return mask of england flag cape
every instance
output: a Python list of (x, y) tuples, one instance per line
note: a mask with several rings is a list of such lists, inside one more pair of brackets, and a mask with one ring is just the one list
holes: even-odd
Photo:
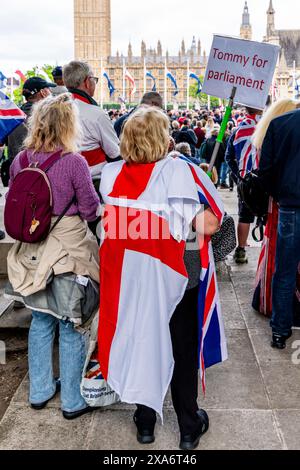
[[(104, 377), (123, 402), (143, 404), (155, 410), (162, 417), (163, 403), (173, 375), (174, 363), (169, 326), (170, 320), (185, 292), (188, 280), (183, 258), (191, 223), (204, 204), (210, 207), (221, 223), (223, 216), (223, 207), (217, 192), (207, 176), (197, 167), (182, 160), (167, 158), (154, 164), (128, 164), (124, 162), (117, 162), (106, 166), (103, 172), (100, 191), (105, 205), (102, 227), (102, 241), (100, 249), (100, 283), (99, 360)], [(202, 266), (199, 297), (199, 361), (202, 383), (205, 384), (205, 368), (228, 359), (210, 239), (206, 238), (201, 248), (201, 258)]]

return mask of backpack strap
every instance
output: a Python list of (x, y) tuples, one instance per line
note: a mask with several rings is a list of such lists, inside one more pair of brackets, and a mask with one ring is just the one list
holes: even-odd
[(39, 167), (40, 169), (46, 173), (50, 170), (50, 169), (56, 162), (60, 160), (62, 151), (60, 150), (56, 152), (51, 156), (42, 164)]
[(71, 207), (72, 205), (76, 203), (76, 197), (75, 195), (72, 199), (60, 215), (57, 219), (56, 221), (51, 228), (49, 232), (49, 235), (59, 223)]
[[(51, 155), (43, 164), (41, 164), (39, 168), (46, 173), (47, 172), (48, 172), (51, 167), (60, 159), (62, 151), (60, 150)], [(20, 156), (20, 164), (23, 171), (26, 168), (30, 165), (30, 161), (27, 150), (25, 150)]]

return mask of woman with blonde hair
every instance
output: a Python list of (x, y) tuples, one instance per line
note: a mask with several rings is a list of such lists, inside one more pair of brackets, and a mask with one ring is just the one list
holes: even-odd
[[(30, 386), (29, 401), (33, 409), (40, 410), (61, 390), (61, 405), (64, 418), (73, 419), (91, 410), (81, 396), (80, 385), (86, 354), (86, 338), (74, 328), (84, 323), (85, 305), (91, 300), (89, 314), (98, 309), (98, 247), (95, 239), (88, 230), (86, 222), (95, 220), (99, 204), (99, 198), (94, 189), (88, 166), (84, 158), (78, 154), (77, 140), (80, 133), (77, 111), (71, 96), (65, 93), (55, 98), (49, 97), (35, 105), (29, 123), (29, 131), (24, 150), (14, 159), (10, 171), (10, 191), (13, 191), (15, 181), (22, 170), (31, 167), (46, 175), (50, 184), (52, 203), (52, 229), (44, 241), (33, 243), (16, 242), (8, 255), (8, 275), (12, 288), (14, 297), (18, 296), (32, 312), (32, 320), (29, 335), (29, 370)], [(59, 323), (59, 346), (60, 380), (54, 378), (52, 360), (55, 331)], [(35, 222), (33, 229), (38, 231), (41, 220)], [(36, 194), (36, 211), (40, 202)]]
[[(207, 176), (197, 167), (179, 158), (168, 157), (169, 135), (169, 123), (167, 118), (158, 108), (139, 109), (129, 118), (124, 128), (121, 141), (121, 155), (125, 161), (113, 163), (103, 170), (100, 191), (105, 205), (103, 221), (103, 242), (100, 249), (100, 305), (99, 328), (99, 359), (104, 377), (124, 402), (138, 405), (134, 419), (137, 429), (137, 439), (142, 444), (153, 443), (157, 412), (162, 416), (164, 398), (171, 382), (173, 404), (177, 414), (181, 437), (180, 449), (193, 449), (198, 446), (200, 438), (208, 429), (208, 417), (205, 411), (198, 408), (198, 347), (200, 343), (197, 311), (201, 268), (200, 263), (199, 244), (191, 253), (184, 250), (190, 233), (190, 225), (193, 221), (200, 234), (210, 236), (218, 229), (222, 216), (222, 204), (214, 187)], [(197, 175), (206, 189), (213, 208), (208, 204), (202, 214), (199, 196), (193, 174)]]
[[(275, 269), (275, 265), (278, 219), (278, 204), (270, 197), (268, 218), (260, 257), (256, 277), (256, 284), (252, 305), (255, 310), (268, 317), (272, 317), (272, 282)], [(300, 102), (289, 99), (281, 99), (271, 105), (258, 124), (252, 140), (254, 145), (260, 153), (262, 148), (265, 137), (270, 124), (273, 119), (300, 107)]]

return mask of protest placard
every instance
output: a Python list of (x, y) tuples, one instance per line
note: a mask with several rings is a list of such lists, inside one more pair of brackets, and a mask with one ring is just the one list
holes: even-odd
[(205, 76), (202, 92), (206, 94), (224, 99), (228, 99), (234, 86), (237, 88), (235, 102), (255, 108), (260, 109), (264, 109), (269, 91), (272, 81), (280, 49), (279, 46), (258, 42), (223, 36), (215, 35), (213, 41)]

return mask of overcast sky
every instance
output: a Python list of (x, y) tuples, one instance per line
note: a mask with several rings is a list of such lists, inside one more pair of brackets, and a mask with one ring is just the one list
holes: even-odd
[[(114, 55), (118, 49), (126, 54), (129, 40), (132, 42), (134, 55), (139, 55), (141, 41), (145, 39), (147, 46), (156, 46), (157, 40), (161, 39), (164, 51), (168, 47), (170, 54), (177, 54), (183, 37), (187, 45), (191, 43), (193, 35), (200, 37), (203, 47), (209, 52), (213, 33), (232, 35), (238, 35), (241, 22), (244, 0), (112, 0), (112, 51)], [(46, 3), (39, 0), (1, 0), (0, 55), (0, 70), (6, 74), (12, 73), (18, 68), (24, 71), (32, 66), (46, 63), (55, 64), (62, 64), (73, 58), (73, 0), (52, 0)], [(300, 0), (272, 0), (276, 13), (276, 28), (300, 29)], [(248, 0), (254, 39), (261, 41), (266, 29), (266, 11), (270, 0)]]

